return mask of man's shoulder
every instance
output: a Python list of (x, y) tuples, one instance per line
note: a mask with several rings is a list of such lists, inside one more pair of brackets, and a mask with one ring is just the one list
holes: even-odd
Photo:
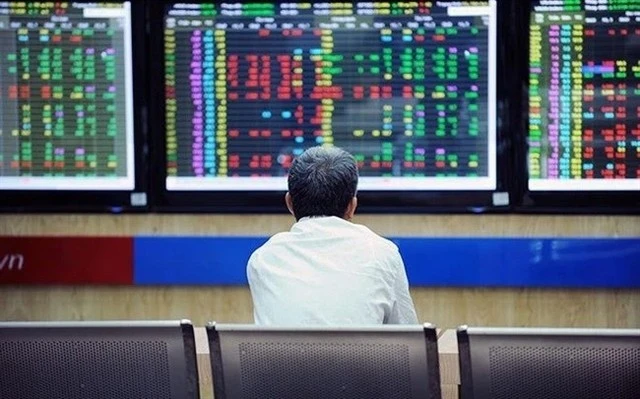
[(272, 248), (283, 242), (289, 241), (289, 232), (281, 232), (275, 234), (266, 240), (261, 246), (256, 249), (253, 253), (254, 254), (261, 252), (267, 251)]
[(386, 238), (381, 236), (366, 226), (354, 223), (353, 226), (359, 231), (361, 235), (371, 243), (382, 250), (393, 252), (397, 252), (398, 248), (396, 244), (392, 241)]
[[(339, 225), (333, 226), (335, 237), (340, 237), (345, 239), (360, 247), (368, 247), (378, 255), (383, 255), (395, 256), (399, 251), (397, 245), (392, 241), (379, 235), (367, 226), (341, 220)], [(301, 242), (308, 243), (312, 241), (314, 236), (314, 231), (302, 233), (295, 231), (284, 231), (276, 234), (272, 236), (263, 244), (253, 252), (252, 258), (268, 255), (274, 253), (278, 253), (292, 244)], [(327, 230), (318, 233), (318, 239), (325, 240), (327, 237)]]

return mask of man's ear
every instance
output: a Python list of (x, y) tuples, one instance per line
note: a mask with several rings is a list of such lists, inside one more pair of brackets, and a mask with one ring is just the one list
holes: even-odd
[(358, 203), (357, 197), (354, 196), (350, 202), (347, 208), (345, 215), (345, 219), (347, 220), (351, 220), (354, 216)]
[(285, 202), (288, 209), (291, 214), (295, 217), (291, 195), (290, 195), (288, 191), (285, 195)]

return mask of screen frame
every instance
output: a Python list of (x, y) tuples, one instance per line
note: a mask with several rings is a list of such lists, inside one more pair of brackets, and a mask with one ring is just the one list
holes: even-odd
[(521, 213), (560, 214), (640, 214), (640, 191), (541, 191), (529, 189), (528, 156), (529, 86), (529, 60), (531, 15), (538, 0), (526, 0), (526, 4), (513, 7), (514, 25), (522, 27), (514, 33), (515, 46), (513, 51), (517, 53), (514, 69), (519, 72), (514, 73), (513, 87), (521, 87), (522, 92), (521, 97), (522, 101), (519, 114), (513, 115), (513, 119), (519, 119), (519, 128), (515, 129), (514, 158), (516, 162), (514, 169), (520, 178), (515, 180), (516, 200), (515, 211)]
[[(497, 0), (496, 104), (496, 186), (495, 190), (427, 191), (360, 191), (357, 196), (359, 201), (358, 212), (364, 213), (503, 213), (512, 210), (510, 200), (514, 196), (508, 183), (516, 177), (512, 173), (511, 140), (509, 136), (510, 119), (504, 110), (509, 108), (509, 84), (501, 77), (506, 69), (505, 58), (509, 52), (509, 46), (505, 44), (510, 34), (504, 27), (509, 18), (503, 1)], [(154, 204), (153, 210), (158, 212), (197, 213), (288, 213), (284, 201), (285, 191), (169, 191), (166, 187), (166, 144), (165, 139), (164, 64), (150, 70), (152, 82), (151, 113), (159, 117), (150, 118), (151, 144), (151, 155), (154, 168), (152, 179)], [(166, 6), (181, 2), (176, 0), (157, 0), (149, 3), (150, 20), (155, 22), (150, 29), (150, 53), (152, 59), (164, 59), (164, 21)], [(188, 3), (207, 3), (207, 0), (193, 0)]]
[[(147, 72), (147, 37), (146, 33), (147, 25), (145, 1), (129, 0), (131, 5), (132, 72), (133, 118), (134, 190), (0, 190), (0, 212), (42, 213), (71, 212), (77, 213), (94, 212), (106, 213), (141, 212), (149, 210), (148, 180), (147, 147), (147, 129), (146, 125), (147, 113), (148, 83)], [(104, 3), (120, 3), (123, 1), (103, 0)], [(93, 1), (79, 1), (87, 4)], [(10, 3), (18, 0), (9, 0)]]

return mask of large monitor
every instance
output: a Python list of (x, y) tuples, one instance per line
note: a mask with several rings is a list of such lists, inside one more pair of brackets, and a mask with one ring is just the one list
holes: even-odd
[(156, 49), (163, 60), (157, 79), (164, 89), (156, 95), (162, 120), (156, 129), (164, 133), (158, 158), (165, 166), (159, 180), (161, 204), (188, 207), (208, 206), (224, 209), (254, 205), (263, 211), (271, 201), (260, 201), (277, 195), (279, 208), (285, 210), (281, 197), (286, 188), (286, 175), (293, 159), (311, 146), (338, 146), (354, 154), (360, 170), (359, 192), (363, 208), (391, 206), (425, 208), (436, 206), (484, 207), (493, 205), (494, 197), (503, 206), (505, 198), (492, 194), (503, 189), (499, 177), (497, 110), (498, 28), (497, 0), (464, 2), (323, 2), (291, 1), (188, 2), (160, 1), (153, 18), (163, 20), (164, 28), (151, 36), (163, 38)]
[(640, 397), (640, 330), (625, 329), (498, 328), (462, 327), (458, 331), (458, 338), (461, 384), (461, 397), (467, 399), (574, 399), (600, 399), (604, 398), (631, 399)]
[(337, 399), (341, 398), (400, 399), (414, 398), (439, 399), (441, 395), (436, 329), (432, 325), (345, 327), (271, 327), (248, 325), (223, 325), (210, 323), (207, 327), (216, 399), (234, 399), (263, 397), (285, 399), (308, 398)]
[(86, 399), (138, 399), (143, 398), (166, 399), (199, 399), (199, 392), (194, 333), (191, 323), (187, 321), (125, 321), (119, 322), (0, 322), (0, 367), (2, 374), (0, 381), (0, 397), (5, 399), (44, 398)]
[(640, 211), (640, 3), (635, 0), (602, 1), (594, 0), (532, 0), (528, 11), (528, 54), (522, 56), (528, 59), (526, 82), (528, 88), (526, 158), (528, 177), (526, 182), (524, 206), (566, 209), (596, 208), (613, 210), (627, 208)]
[(143, 17), (134, 1), (104, 2), (6, 2), (0, 2), (0, 176), (0, 206), (27, 209), (43, 209), (62, 206), (66, 209), (135, 206), (147, 205), (143, 193), (134, 194), (143, 188), (141, 175), (142, 133), (141, 114), (135, 110), (147, 96), (142, 89), (134, 97), (134, 70), (144, 68), (143, 58), (134, 52), (135, 38), (141, 36), (135, 32), (132, 16)]

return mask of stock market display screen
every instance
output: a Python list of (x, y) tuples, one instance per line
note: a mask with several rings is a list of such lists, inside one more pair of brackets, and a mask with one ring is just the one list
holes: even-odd
[(272, 2), (172, 3), (164, 9), (164, 58), (167, 190), (286, 190), (286, 177), (293, 158), (311, 146), (338, 146), (352, 153), (360, 166), (360, 190), (493, 190), (496, 186), (496, 144), (495, 111), (496, 81), (496, 1), (348, 2)]
[(529, 123), (528, 139), (529, 187), (530, 191), (640, 191), (640, 0), (540, 0), (535, 1), (530, 18)]
[(130, 190), (134, 188), (133, 105), (130, 2), (108, 3), (55, 2), (0, 2), (0, 190)]

